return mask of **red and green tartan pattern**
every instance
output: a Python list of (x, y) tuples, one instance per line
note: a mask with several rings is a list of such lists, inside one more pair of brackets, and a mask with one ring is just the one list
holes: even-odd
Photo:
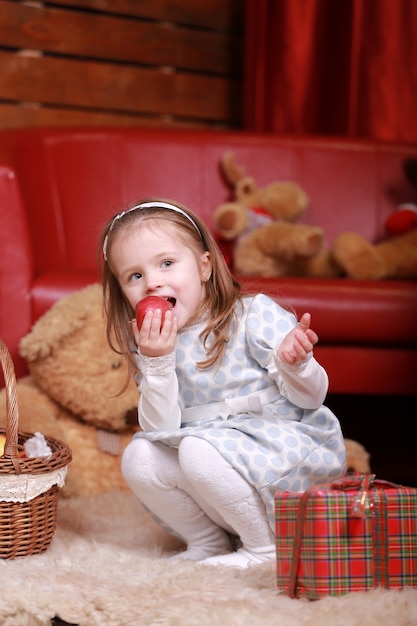
[[(390, 588), (417, 587), (417, 489), (393, 485), (384, 481), (374, 481), (377, 488), (371, 487), (368, 493), (370, 504), (369, 516), (355, 518), (352, 514), (353, 504), (359, 493), (359, 489), (342, 491), (333, 488), (332, 483), (309, 489), (308, 497), (304, 497), (305, 515), (302, 521), (302, 493), (278, 492), (275, 498), (276, 522), (277, 576), (277, 589), (291, 596), (317, 599), (325, 595), (339, 595), (354, 591), (362, 591), (378, 586)], [(297, 546), (299, 558), (293, 561), (297, 532), (300, 542)]]

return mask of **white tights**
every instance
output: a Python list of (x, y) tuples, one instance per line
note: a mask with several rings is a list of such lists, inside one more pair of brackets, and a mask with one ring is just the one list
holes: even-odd
[[(269, 525), (264, 505), (258, 493), (221, 455), (210, 443), (200, 438), (190, 436), (183, 439), (178, 450), (159, 443), (140, 438), (134, 439), (127, 447), (122, 458), (122, 471), (125, 479), (135, 494), (149, 510), (175, 531), (186, 543), (187, 549), (176, 557), (201, 562), (210, 565), (231, 565), (243, 567), (275, 558), (274, 536)], [(243, 547), (233, 553), (228, 533), (236, 534), (240, 539)]]

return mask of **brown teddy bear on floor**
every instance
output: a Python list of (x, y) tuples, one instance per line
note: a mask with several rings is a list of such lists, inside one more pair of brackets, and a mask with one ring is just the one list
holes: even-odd
[(323, 229), (318, 227), (297, 223), (308, 207), (309, 198), (300, 186), (292, 182), (274, 182), (261, 188), (255, 182), (236, 161), (233, 152), (228, 152), (223, 155), (220, 165), (225, 179), (232, 189), (234, 197), (232, 201), (222, 204), (215, 210), (214, 217), (218, 239), (221, 247), (225, 250), (230, 250), (230, 241), (233, 247), (228, 259), (236, 274), (268, 277), (285, 276), (335, 276), (341, 271), (334, 266), (332, 256), (325, 248)]
[[(120, 470), (121, 454), (137, 428), (137, 407), (139, 396), (136, 385), (133, 380), (122, 394), (118, 395), (126, 381), (127, 374), (124, 359), (113, 351), (108, 345), (105, 334), (105, 324), (102, 311), (102, 290), (100, 285), (93, 284), (60, 300), (36, 322), (29, 334), (20, 341), (20, 353), (28, 362), (30, 375), (18, 381), (19, 431), (37, 432), (66, 442), (72, 451), (73, 459), (69, 466), (63, 495), (87, 495), (115, 489), (128, 490)], [(0, 391), (0, 424), (3, 429), (6, 421), (6, 410), (5, 389)]]
[(346, 456), (347, 472), (369, 473), (371, 472), (370, 461), (370, 455), (363, 445), (352, 439), (345, 438)]

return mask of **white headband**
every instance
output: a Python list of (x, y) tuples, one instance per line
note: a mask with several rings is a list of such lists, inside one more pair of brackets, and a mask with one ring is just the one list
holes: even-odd
[(115, 222), (130, 212), (137, 210), (149, 208), (159, 208), (172, 210), (183, 215), (193, 224), (201, 239), (204, 242), (203, 234), (197, 224), (187, 212), (175, 205), (166, 202), (154, 201), (143, 203), (136, 205), (131, 208), (121, 212), (115, 216), (110, 225), (103, 243), (103, 256), (105, 261), (107, 261), (107, 251), (108, 237), (114, 226)]

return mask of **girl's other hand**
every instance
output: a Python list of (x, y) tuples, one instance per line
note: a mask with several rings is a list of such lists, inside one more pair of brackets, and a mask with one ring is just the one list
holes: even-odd
[(310, 327), (311, 321), (311, 317), (310, 313), (304, 313), (296, 327), (289, 332), (275, 352), (279, 359), (286, 364), (291, 365), (301, 362), (307, 359), (308, 355), (313, 349), (314, 345), (318, 342), (318, 336)]

